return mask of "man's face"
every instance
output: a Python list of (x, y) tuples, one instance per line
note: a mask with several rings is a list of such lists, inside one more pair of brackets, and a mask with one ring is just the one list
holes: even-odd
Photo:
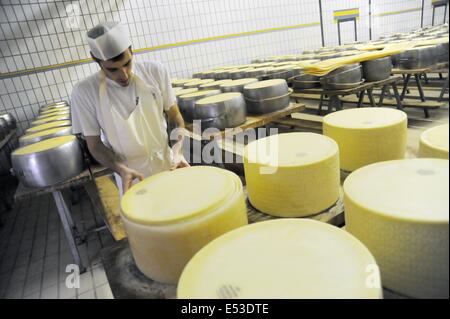
[(120, 60), (116, 61), (109, 60), (107, 61), (101, 61), (100, 64), (106, 76), (120, 85), (124, 87), (129, 85), (132, 73), (132, 63), (133, 55), (130, 49), (127, 49)]

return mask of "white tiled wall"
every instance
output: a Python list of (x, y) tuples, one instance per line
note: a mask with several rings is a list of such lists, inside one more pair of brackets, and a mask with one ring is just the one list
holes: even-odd
[[(320, 47), (322, 42), (320, 29), (318, 25), (281, 31), (261, 33), (193, 44), (189, 41), (224, 35), (310, 23), (320, 22), (319, 0), (170, 0), (84, 0), (76, 1), (54, 0), (0, 0), (0, 112), (10, 111), (18, 118), (20, 130), (27, 128), (31, 119), (36, 116), (39, 106), (55, 100), (67, 99), (74, 84), (97, 70), (96, 64), (90, 62), (54, 68), (55, 65), (75, 61), (79, 62), (89, 57), (89, 51), (85, 41), (85, 32), (100, 21), (120, 20), (129, 26), (134, 49), (157, 48), (138, 55), (137, 60), (149, 59), (158, 61), (166, 65), (174, 77), (186, 77), (195, 72), (216, 66), (249, 62), (252, 58), (301, 52), (302, 50)], [(337, 26), (332, 16), (334, 10), (360, 7), (360, 18), (358, 22), (358, 40), (369, 40), (368, 0), (322, 0), (325, 45), (337, 44)], [(387, 32), (406, 31), (420, 27), (420, 11), (409, 13), (373, 18), (373, 32), (374, 38)], [(374, 13), (407, 9), (421, 6), (421, 0), (372, 0)], [(353, 41), (354, 34), (352, 23), (342, 24), (342, 42)], [(11, 72), (15, 72), (51, 66), (51, 70), (39, 73), (33, 72), (18, 76), (11, 76)], [(431, 24), (431, 0), (426, 0), (425, 24)], [(436, 23), (442, 23), (443, 9), (439, 8), (436, 14)], [(162, 49), (157, 46), (181, 43), (185, 44)]]

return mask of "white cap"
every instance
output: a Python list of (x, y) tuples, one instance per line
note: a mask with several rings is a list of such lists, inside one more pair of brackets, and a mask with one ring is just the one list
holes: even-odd
[(126, 26), (118, 22), (105, 22), (99, 24), (87, 32), (87, 40), (91, 51), (94, 57), (105, 61), (115, 57), (124, 52), (127, 48), (131, 46), (131, 41)]

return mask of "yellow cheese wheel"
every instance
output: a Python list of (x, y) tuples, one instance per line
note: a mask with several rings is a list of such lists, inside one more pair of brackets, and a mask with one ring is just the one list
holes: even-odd
[(181, 86), (181, 87), (185, 84), (189, 82), (195, 81), (198, 79), (174, 79), (176, 80), (172, 80), (172, 86), (177, 87)]
[(281, 299), (298, 299), (302, 298), (313, 299), (347, 298), (354, 299), (377, 299), (382, 297), (378, 268), (372, 255), (358, 240), (343, 230), (322, 222), (305, 219), (281, 219), (252, 224), (232, 231), (211, 242), (196, 254), (184, 269), (177, 288), (177, 297), (181, 299)]
[(26, 142), (27, 140), (31, 140), (35, 138), (48, 136), (54, 134), (67, 130), (68, 127), (56, 127), (50, 129), (41, 131), (34, 133), (24, 135), (19, 138), (20, 141), (22, 141)]
[(74, 141), (77, 138), (73, 135), (66, 135), (68, 136), (63, 136), (49, 139), (26, 146), (16, 149), (13, 153), (13, 154), (18, 155), (23, 155), (41, 152), (44, 151), (66, 144), (66, 143)]
[(217, 90), (220, 86), (220, 85), (228, 83), (232, 81), (233, 80), (227, 79), (223, 80), (214, 81), (209, 83), (203, 84), (199, 86), (199, 89), (203, 90), (207, 90), (213, 88), (217, 88)]
[(195, 81), (191, 81), (183, 85), (185, 86), (182, 87), (187, 88), (197, 88), (201, 85), (213, 82), (216, 80), (212, 79), (196, 79)]
[(37, 116), (36, 119), (40, 120), (41, 119), (45, 119), (56, 116), (70, 116), (70, 111), (59, 111), (61, 112), (57, 112), (45, 114)]
[(70, 117), (70, 115), (66, 114), (64, 115), (56, 115), (41, 119), (39, 119), (30, 123), (33, 125), (39, 125), (50, 122), (56, 121), (69, 119)]
[(332, 113), (324, 117), (323, 122), (323, 134), (335, 140), (339, 146), (341, 169), (345, 171), (353, 171), (361, 167), (377, 162), (399, 159), (403, 159), (405, 156), (407, 140), (407, 115), (402, 111), (385, 108), (360, 108), (344, 110)]
[(40, 113), (41, 115), (45, 115), (49, 114), (62, 112), (69, 111), (70, 111), (70, 107), (62, 107), (60, 108), (55, 109), (41, 110)]
[(185, 89), (179, 90), (175, 92), (175, 95), (178, 97), (182, 95), (188, 94), (198, 91), (198, 89), (196, 88), (188, 88), (190, 89)]
[(430, 129), (425, 131), (421, 136), (420, 140), (419, 153), (419, 157), (426, 158), (436, 158), (449, 159), (449, 124), (445, 124)]
[(226, 232), (247, 224), (246, 207), (242, 184), (238, 176), (231, 172), (213, 167), (196, 166), (158, 174), (146, 179), (132, 187), (123, 197), (121, 203), (124, 223), (130, 245), (137, 267), (148, 277), (159, 282), (170, 283), (176, 283), (185, 265), (195, 253), (212, 240)]
[(339, 160), (339, 153), (337, 144), (331, 139), (319, 134), (309, 133), (288, 133), (263, 138), (248, 144), (244, 150), (244, 166), (249, 200), (253, 206), (262, 212), (275, 216), (284, 217), (300, 217), (312, 215), (319, 213), (335, 204), (339, 197), (340, 183)]
[(56, 121), (28, 128), (25, 132), (28, 134), (29, 133), (33, 133), (52, 128), (57, 127), (65, 126), (69, 126), (71, 125), (71, 121), (69, 120), (65, 120), (61, 121)]
[(223, 83), (221, 86), (221, 88), (225, 88), (237, 86), (245, 86), (245, 85), (253, 83), (258, 82), (258, 79), (254, 78), (242, 78), (244, 79), (233, 80), (229, 82)]
[(232, 92), (228, 93), (223, 93), (216, 95), (210, 96), (197, 101), (196, 104), (197, 106), (207, 105), (215, 103), (219, 103), (231, 100), (241, 95), (241, 93), (237, 92)]
[(346, 230), (362, 241), (373, 254), (380, 268), (383, 285), (396, 293), (415, 298), (449, 298), (449, 166), (447, 160), (437, 159), (410, 159), (376, 163), (360, 169), (349, 175), (344, 184)]

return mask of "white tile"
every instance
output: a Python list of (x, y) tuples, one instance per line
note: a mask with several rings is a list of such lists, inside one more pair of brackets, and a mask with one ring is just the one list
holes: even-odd
[(43, 299), (58, 299), (58, 287), (57, 285), (53, 285), (53, 286), (46, 288), (41, 291), (40, 298)]
[(78, 295), (78, 299), (96, 299), (95, 295), (95, 291), (94, 290), (90, 290), (88, 291)]
[(108, 283), (99, 287), (96, 287), (95, 290), (96, 291), (97, 299), (114, 299), (112, 292)]

